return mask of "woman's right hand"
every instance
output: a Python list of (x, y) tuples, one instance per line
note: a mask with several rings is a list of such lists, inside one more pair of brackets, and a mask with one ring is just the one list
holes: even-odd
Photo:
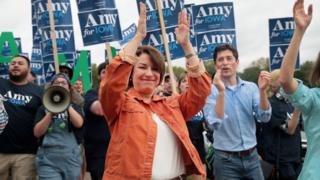
[(310, 23), (312, 19), (312, 5), (309, 5), (308, 8), (308, 13), (305, 12), (304, 7), (304, 0), (297, 0), (294, 5), (293, 10), (293, 14), (295, 21), (297, 29), (304, 31), (306, 30)]
[(144, 3), (140, 2), (140, 12), (138, 24), (136, 35), (137, 39), (138, 37), (141, 42), (144, 38), (145, 38), (147, 33), (146, 16), (146, 5)]

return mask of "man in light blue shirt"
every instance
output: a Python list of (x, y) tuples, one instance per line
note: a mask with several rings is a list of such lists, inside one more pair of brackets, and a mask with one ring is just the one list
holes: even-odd
[(242, 80), (238, 77), (236, 72), (239, 63), (237, 50), (226, 44), (216, 48), (214, 54), (214, 61), (217, 71), (213, 81), (212, 92), (208, 99), (204, 108), (204, 112), (207, 123), (214, 131), (214, 142), (213, 147), (215, 148), (214, 171), (216, 179), (220, 180), (225, 179), (264, 179), (260, 165), (257, 152), (255, 147), (257, 143), (256, 140), (256, 130), (255, 119), (264, 122), (268, 122), (271, 116), (271, 108), (269, 104), (267, 93), (267, 89), (270, 77), (270, 73), (263, 71), (260, 73), (258, 82), (259, 88), (254, 83)]

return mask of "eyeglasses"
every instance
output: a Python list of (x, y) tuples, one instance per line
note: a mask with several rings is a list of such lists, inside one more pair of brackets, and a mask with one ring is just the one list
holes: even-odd
[(67, 82), (63, 81), (56, 81), (51, 84), (55, 85), (59, 85), (57, 86), (63, 85), (61, 86), (66, 86), (69, 84)]

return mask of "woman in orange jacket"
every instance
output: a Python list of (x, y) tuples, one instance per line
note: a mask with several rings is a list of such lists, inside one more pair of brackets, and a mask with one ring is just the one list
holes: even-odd
[(106, 78), (102, 80), (100, 87), (100, 99), (103, 110), (110, 128), (111, 138), (105, 164), (104, 180), (110, 179), (114, 180), (123, 179), (181, 179), (183, 175), (194, 174), (200, 174), (205, 179), (205, 171), (201, 161), (197, 152), (189, 138), (188, 132), (185, 121), (190, 119), (201, 110), (205, 103), (207, 97), (210, 93), (210, 79), (205, 70), (203, 63), (199, 61), (194, 51), (189, 39), (190, 24), (185, 12), (180, 12), (178, 26), (176, 29), (176, 35), (177, 41), (185, 51), (189, 81), (189, 87), (187, 91), (179, 95), (174, 95), (170, 97), (160, 97), (155, 94), (157, 86), (160, 84), (165, 69), (164, 60), (160, 52), (151, 46), (138, 46), (146, 36), (146, 7), (142, 2), (139, 7), (141, 9), (137, 33), (133, 39), (124, 47), (107, 68), (107, 73)]

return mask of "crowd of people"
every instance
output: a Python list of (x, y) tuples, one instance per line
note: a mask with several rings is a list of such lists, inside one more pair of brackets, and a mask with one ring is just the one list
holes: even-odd
[[(170, 82), (173, 77), (165, 74), (165, 61), (161, 53), (154, 47), (140, 45), (146, 35), (146, 6), (140, 2), (140, 15), (136, 35), (109, 64), (103, 63), (98, 66), (99, 87), (83, 92), (82, 82), (79, 78), (73, 86), (70, 80), (74, 74), (68, 65), (60, 65), (59, 71), (44, 88), (36, 85), (35, 77), (30, 70), (30, 61), (27, 57), (19, 55), (14, 57), (9, 65), (9, 79), (0, 79), (0, 179), (25, 180), (35, 179), (70, 180), (84, 179), (84, 172), (89, 171), (92, 180), (159, 179), (215, 179), (219, 180), (246, 179), (258, 180), (267, 179), (296, 180), (295, 179), (311, 180), (320, 178), (320, 135), (320, 125), (318, 120), (320, 109), (320, 55), (311, 74), (311, 83), (314, 88), (309, 88), (293, 77), (300, 44), (312, 18), (312, 5), (305, 13), (303, 0), (297, 0), (293, 8), (293, 12), (296, 28), (280, 69), (271, 72), (261, 71), (257, 84), (243, 80), (236, 74), (240, 60), (236, 49), (227, 44), (216, 47), (213, 53), (213, 58), (216, 72), (211, 79), (190, 43), (190, 19), (183, 10), (179, 13), (178, 25), (175, 31), (177, 41), (185, 53), (186, 71), (177, 80), (178, 93), (174, 91)], [(70, 104), (60, 112), (54, 112), (43, 104), (43, 95), (47, 89), (55, 86), (62, 87), (70, 96)], [(303, 164), (301, 160), (301, 139), (300, 132), (303, 128), (308, 138), (308, 149)], [(211, 151), (205, 148), (208, 137), (203, 133), (211, 136)], [(265, 172), (261, 166), (265, 163), (271, 166), (270, 174)]]

